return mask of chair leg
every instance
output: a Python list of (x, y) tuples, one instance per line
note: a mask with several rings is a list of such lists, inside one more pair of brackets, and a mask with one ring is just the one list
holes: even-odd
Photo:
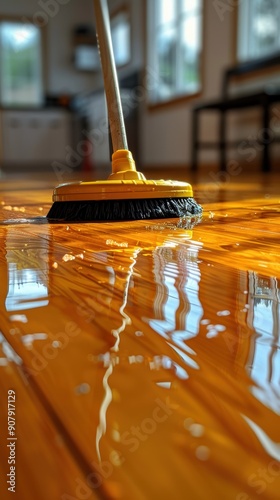
[(271, 169), (270, 147), (271, 139), (270, 139), (269, 118), (269, 104), (268, 102), (264, 102), (263, 109), (263, 121), (262, 142), (263, 147), (262, 162), (262, 171), (265, 172), (269, 172)]
[(226, 171), (226, 115), (224, 110), (221, 110), (220, 115), (219, 133), (220, 139), (219, 143), (220, 153), (220, 170), (225, 171)]
[(197, 110), (193, 110), (192, 117), (192, 144), (191, 163), (191, 167), (192, 171), (196, 171), (198, 166), (198, 153), (199, 133), (199, 125), (198, 112)]

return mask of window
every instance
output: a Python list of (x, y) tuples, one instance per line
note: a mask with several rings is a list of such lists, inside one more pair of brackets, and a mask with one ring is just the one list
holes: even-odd
[(239, 61), (243, 61), (268, 56), (280, 51), (280, 4), (279, 0), (248, 0), (239, 3), (238, 10), (238, 57)]
[(82, 24), (75, 27), (74, 32), (73, 40), (74, 50), (74, 64), (75, 68), (79, 71), (85, 71), (90, 72), (95, 71), (100, 69), (100, 63), (99, 52), (97, 46), (96, 32), (91, 25)]
[(129, 12), (124, 9), (113, 16), (111, 22), (112, 43), (114, 52), (115, 60), (117, 66), (122, 66), (129, 63), (131, 57), (130, 22), (129, 16)]
[(0, 99), (3, 106), (37, 105), (41, 104), (43, 95), (42, 86), (41, 51), (41, 34), (40, 29), (34, 25), (21, 22), (5, 21), (0, 21)]
[(149, 97), (152, 104), (173, 99), (177, 97), (193, 94), (199, 91), (201, 83), (200, 76), (200, 62), (202, 39), (202, 0), (151, 0), (147, 1), (148, 19), (148, 73), (153, 73), (154, 85), (149, 85)]

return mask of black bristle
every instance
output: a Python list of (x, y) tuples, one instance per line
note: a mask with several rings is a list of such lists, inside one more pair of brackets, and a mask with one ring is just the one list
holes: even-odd
[(192, 198), (152, 198), (150, 199), (134, 199), (118, 200), (78, 201), (54, 202), (47, 216), (49, 220), (78, 222), (95, 221), (113, 221), (172, 218), (184, 217), (202, 214), (202, 207)]

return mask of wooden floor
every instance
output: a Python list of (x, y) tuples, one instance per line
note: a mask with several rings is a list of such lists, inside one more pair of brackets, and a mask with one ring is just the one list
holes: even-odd
[[(197, 200), (205, 207), (202, 220), (192, 228), (189, 220), (163, 220), (111, 223), (51, 224), (44, 218), (51, 204), (53, 179), (4, 177), (0, 184), (0, 339), (1, 401), (0, 424), (0, 499), (15, 498), (22, 500), (78, 500), (95, 499), (152, 500), (224, 500), (279, 499), (280, 483), (280, 354), (279, 350), (280, 320), (280, 216), (279, 175), (224, 177), (214, 174), (191, 179)], [(14, 478), (16, 495), (12, 495)]]

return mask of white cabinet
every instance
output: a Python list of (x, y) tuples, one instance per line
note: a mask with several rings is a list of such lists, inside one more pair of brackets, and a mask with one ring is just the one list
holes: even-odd
[(41, 110), (4, 110), (1, 112), (2, 146), (2, 163), (25, 164), (29, 163), (45, 164), (57, 160), (64, 161), (67, 153), (66, 147), (71, 145), (71, 115), (67, 110), (45, 109)]

